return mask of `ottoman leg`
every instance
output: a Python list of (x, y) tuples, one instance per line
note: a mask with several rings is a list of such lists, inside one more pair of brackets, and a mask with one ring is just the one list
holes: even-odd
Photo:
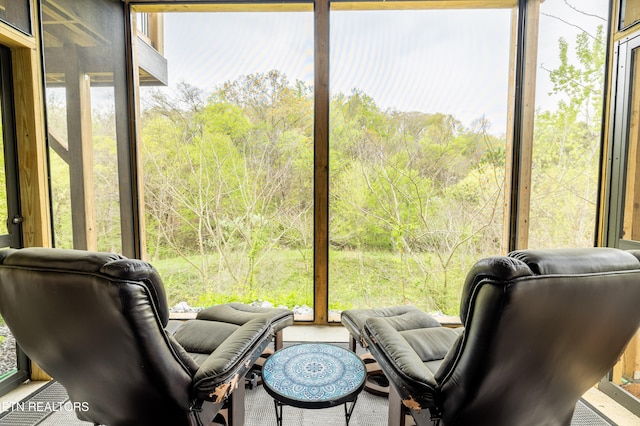
[(349, 349), (353, 352), (355, 353), (357, 348), (357, 343), (356, 338), (352, 335), (350, 333), (349, 344)]
[(238, 386), (230, 395), (229, 417), (227, 425), (230, 426), (244, 426), (245, 414), (245, 386)]
[(392, 385), (389, 391), (388, 426), (405, 426), (405, 411), (399, 395)]

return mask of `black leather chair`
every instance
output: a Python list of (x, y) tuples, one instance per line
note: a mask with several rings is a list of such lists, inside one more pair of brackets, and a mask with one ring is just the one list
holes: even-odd
[(400, 403), (407, 407), (417, 424), (514, 426), (569, 425), (577, 402), (584, 393), (609, 372), (640, 325), (640, 252), (604, 248), (515, 251), (506, 256), (481, 260), (469, 272), (462, 293), (460, 313), (464, 328), (459, 330), (443, 327), (413, 328), (392, 323), (383, 318), (371, 318), (365, 323), (364, 336), (369, 348), (392, 384), (389, 424), (403, 424), (405, 419)]
[(113, 254), (59, 249), (31, 248), (0, 251), (0, 313), (19, 344), (29, 357), (67, 389), (71, 401), (81, 408), (75, 412), (79, 419), (105, 425), (209, 425), (224, 404), (232, 402), (230, 410), (240, 415), (227, 418), (228, 424), (243, 425), (244, 377), (278, 331), (293, 322), (292, 312), (285, 309), (266, 309), (237, 304), (219, 305), (201, 311), (195, 320), (171, 322), (161, 279), (153, 267), (147, 263)]

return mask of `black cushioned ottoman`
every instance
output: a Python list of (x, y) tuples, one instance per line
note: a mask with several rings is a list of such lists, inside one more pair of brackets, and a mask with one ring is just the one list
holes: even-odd
[(287, 309), (279, 308), (264, 308), (241, 303), (228, 303), (210, 307), (198, 312), (195, 319), (185, 321), (179, 320), (170, 320), (166, 328), (167, 332), (181, 344), (196, 364), (194, 368), (207, 361), (208, 355), (213, 349), (224, 345), (230, 356), (237, 352), (240, 344), (246, 340), (247, 334), (242, 329), (258, 326), (265, 328), (268, 335), (273, 335), (273, 348), (266, 346), (243, 379), (244, 383), (236, 383), (237, 388), (234, 392), (235, 398), (220, 411), (214, 423), (230, 424), (231, 418), (244, 418), (244, 387), (252, 388), (262, 383), (261, 374), (262, 366), (267, 358), (283, 345), (282, 332), (284, 328), (293, 324), (293, 312)]
[(288, 326), (292, 325), (294, 321), (293, 314), (291, 310), (280, 308), (270, 308), (258, 307), (241, 303), (226, 303), (228, 304), (218, 305), (200, 311), (197, 318), (203, 320), (223, 322), (239, 325), (243, 324), (256, 317), (265, 317), (269, 319), (274, 336), (273, 347), (267, 347), (257, 360), (252, 369), (255, 374), (247, 375), (247, 385), (250, 389), (262, 383), (261, 374), (262, 367), (267, 358), (276, 351), (282, 348), (283, 344), (282, 330)]
[[(357, 348), (357, 342), (362, 347), (366, 349), (367, 345), (363, 337), (363, 331), (366, 321), (371, 318), (384, 318), (392, 324), (394, 328), (407, 330), (419, 328), (427, 328), (441, 326), (437, 320), (414, 306), (406, 305), (380, 308), (343, 310), (341, 317), (341, 323), (350, 332), (350, 341), (349, 346), (352, 351), (356, 352)], [(388, 395), (389, 391), (389, 385), (388, 380), (384, 376), (378, 364), (369, 352), (360, 355), (367, 368), (367, 382), (365, 386), (365, 390), (373, 394), (380, 395)]]

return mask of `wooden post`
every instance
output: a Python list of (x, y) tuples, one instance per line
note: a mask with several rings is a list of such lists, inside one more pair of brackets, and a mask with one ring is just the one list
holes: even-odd
[(640, 157), (640, 150), (638, 146), (640, 139), (640, 105), (637, 104), (640, 100), (640, 62), (635, 61), (632, 73), (632, 86), (630, 90), (630, 94), (632, 99), (630, 105), (628, 131), (627, 165), (625, 188), (625, 202), (623, 214), (623, 231), (622, 238), (627, 240), (640, 241), (640, 184), (638, 181), (640, 178), (640, 169), (639, 165)]
[(152, 46), (162, 55), (164, 55), (164, 15), (160, 13), (149, 13), (149, 37), (152, 43)]
[[(527, 248), (528, 244), (531, 185), (532, 153), (535, 110), (535, 92), (540, 6), (540, 0), (527, 1), (515, 14), (514, 10), (513, 28), (517, 27), (517, 44), (511, 54), (511, 62), (514, 69), (513, 79), (509, 87), (515, 87), (509, 99), (511, 105), (508, 122), (513, 124), (508, 130), (507, 153), (507, 164), (505, 174), (505, 195), (503, 251)], [(514, 30), (511, 37), (515, 36)]]
[(90, 79), (88, 75), (80, 71), (81, 61), (77, 47), (73, 45), (65, 45), (64, 52), (67, 59), (65, 73), (68, 139), (69, 157), (69, 170), (71, 197), (73, 238), (73, 245), (75, 249), (97, 250), (97, 242), (93, 169), (93, 154), (91, 120)]
[(329, 231), (328, 227), (329, 205), (329, 196), (328, 192), (329, 182), (329, 71), (329, 0), (318, 0), (315, 4), (315, 72), (314, 137), (315, 146), (314, 165), (314, 284), (314, 323), (325, 325), (328, 321), (328, 263)]
[(48, 178), (47, 167), (46, 142), (44, 130), (43, 93), (41, 83), (39, 51), (35, 49), (20, 48), (13, 50), (12, 54), (14, 85), (17, 148), (18, 154), (18, 168), (20, 187), (21, 208), (24, 221), (22, 225), (23, 243), (24, 247), (50, 247), (52, 243), (50, 208), (50, 203), (47, 182)]

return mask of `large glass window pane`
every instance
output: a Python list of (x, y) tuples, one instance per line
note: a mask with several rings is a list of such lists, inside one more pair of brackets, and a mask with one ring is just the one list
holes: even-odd
[(0, 20), (1, 20), (28, 34), (32, 34), (31, 23), (31, 17), (30, 0), (0, 0)]
[[(128, 128), (126, 119), (119, 118), (127, 115), (124, 54), (124, 22), (121, 5), (107, 0), (78, 3), (70, 0), (46, 1), (42, 2), (46, 83), (47, 121), (50, 152), (51, 196), (55, 243), (57, 247), (123, 252), (122, 242), (120, 202), (121, 181), (118, 170), (118, 145), (128, 153)], [(122, 169), (127, 170), (127, 164), (121, 164)]]
[(0, 319), (0, 380), (17, 371), (17, 353), (16, 342), (1, 316)]
[[(16, 371), (17, 364), (16, 353), (16, 347), (15, 340), (12, 335), (1, 316), (0, 317), (0, 380), (12, 373)], [(6, 184), (6, 176), (4, 164), (4, 139), (0, 136), (0, 218), (9, 218), (7, 201)], [(0, 234), (8, 234), (9, 230), (7, 228), (6, 223), (3, 219), (0, 223)], [(2, 135), (2, 126), (0, 122), (0, 135)], [(2, 113), (0, 110), (0, 117)]]
[(164, 13), (164, 55), (168, 60), (169, 84), (165, 87), (141, 87), (142, 122), (141, 127), (146, 217), (147, 256), (163, 276), (171, 307), (183, 302), (193, 308), (227, 301), (263, 302), (295, 308), (296, 320), (312, 319), (313, 286), (313, 14), (309, 12), (264, 12)]
[(596, 219), (600, 141), (601, 137), (608, 1), (594, 0), (574, 6), (560, 0), (541, 1), (537, 79), (536, 108), (533, 151), (529, 244), (530, 248), (557, 247), (593, 247)]
[(413, 304), (427, 311), (457, 315), (461, 285), (470, 266), (480, 258), (501, 253), (503, 194), (512, 18), (512, 10), (486, 10), (333, 11), (331, 15), (330, 243), (329, 304), (331, 310)]

